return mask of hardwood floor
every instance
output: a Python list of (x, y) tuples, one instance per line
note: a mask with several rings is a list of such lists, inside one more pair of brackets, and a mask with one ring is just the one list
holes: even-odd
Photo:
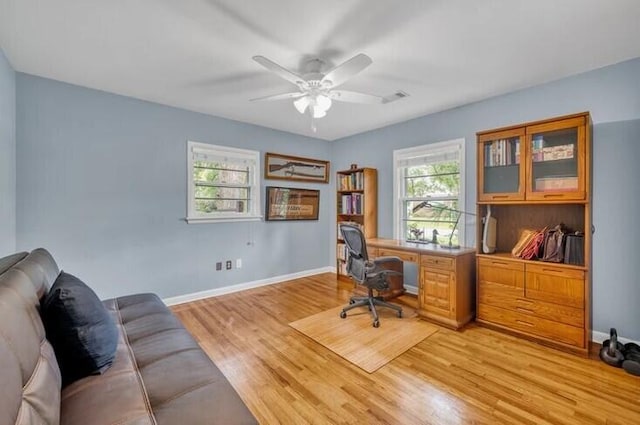
[[(589, 360), (471, 324), (459, 333), (440, 327), (437, 332), (372, 374), (367, 373), (290, 327), (288, 323), (346, 303), (352, 288), (351, 284), (337, 281), (334, 274), (323, 274), (181, 305), (172, 308), (236, 389), (251, 411), (262, 424), (485, 424), (640, 424), (640, 379), (600, 362), (596, 353)], [(415, 307), (415, 298), (403, 296), (402, 301)]]

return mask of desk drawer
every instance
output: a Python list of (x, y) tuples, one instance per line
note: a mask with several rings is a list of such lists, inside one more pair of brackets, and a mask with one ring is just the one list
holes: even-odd
[(428, 267), (446, 270), (453, 270), (455, 265), (455, 261), (453, 258), (422, 254), (421, 259), (421, 265), (424, 267), (430, 268)]
[(419, 255), (415, 253), (405, 251), (397, 250), (382, 248), (378, 248), (378, 256), (380, 257), (389, 256), (393, 256), (398, 257), (404, 261), (409, 262), (413, 262), (417, 263)]
[(584, 348), (584, 336), (583, 329), (565, 324), (520, 313), (509, 310), (491, 306), (483, 303), (478, 303), (478, 318), (486, 321), (491, 322), (533, 335), (545, 338), (554, 341), (582, 348)]

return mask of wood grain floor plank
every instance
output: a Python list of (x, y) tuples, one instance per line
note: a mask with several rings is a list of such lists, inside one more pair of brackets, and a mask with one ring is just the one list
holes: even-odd
[[(289, 323), (347, 303), (353, 288), (352, 284), (337, 281), (334, 274), (322, 274), (171, 307), (229, 380), (260, 422), (266, 424), (421, 424), (448, 425), (473, 424), (546, 424), (558, 425), (621, 424), (640, 424), (640, 379), (603, 364), (595, 355), (588, 359), (562, 352), (472, 324), (460, 332), (438, 327), (438, 332), (414, 346), (371, 375), (290, 327)], [(412, 308), (416, 307), (416, 297), (404, 296), (398, 300)]]

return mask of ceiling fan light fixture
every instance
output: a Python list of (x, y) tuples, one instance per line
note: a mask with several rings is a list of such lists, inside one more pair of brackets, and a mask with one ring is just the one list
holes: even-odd
[(319, 106), (317, 105), (312, 108), (313, 110), (313, 118), (321, 118), (325, 116), (326, 116), (326, 109), (323, 109)]
[(330, 108), (332, 104), (332, 101), (328, 96), (321, 94), (316, 96), (316, 105), (325, 111), (326, 111)]
[(298, 111), (299, 113), (304, 114), (307, 108), (311, 102), (311, 100), (308, 96), (304, 96), (294, 101), (293, 103), (295, 107)]

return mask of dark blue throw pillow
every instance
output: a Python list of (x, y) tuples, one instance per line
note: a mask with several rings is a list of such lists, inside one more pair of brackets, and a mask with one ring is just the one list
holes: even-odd
[(63, 386), (81, 378), (94, 374), (100, 374), (109, 368), (114, 359), (118, 341), (118, 332), (115, 324), (108, 312), (93, 290), (76, 277), (62, 271), (40, 306), (46, 332), (47, 338), (53, 346), (62, 376)]

